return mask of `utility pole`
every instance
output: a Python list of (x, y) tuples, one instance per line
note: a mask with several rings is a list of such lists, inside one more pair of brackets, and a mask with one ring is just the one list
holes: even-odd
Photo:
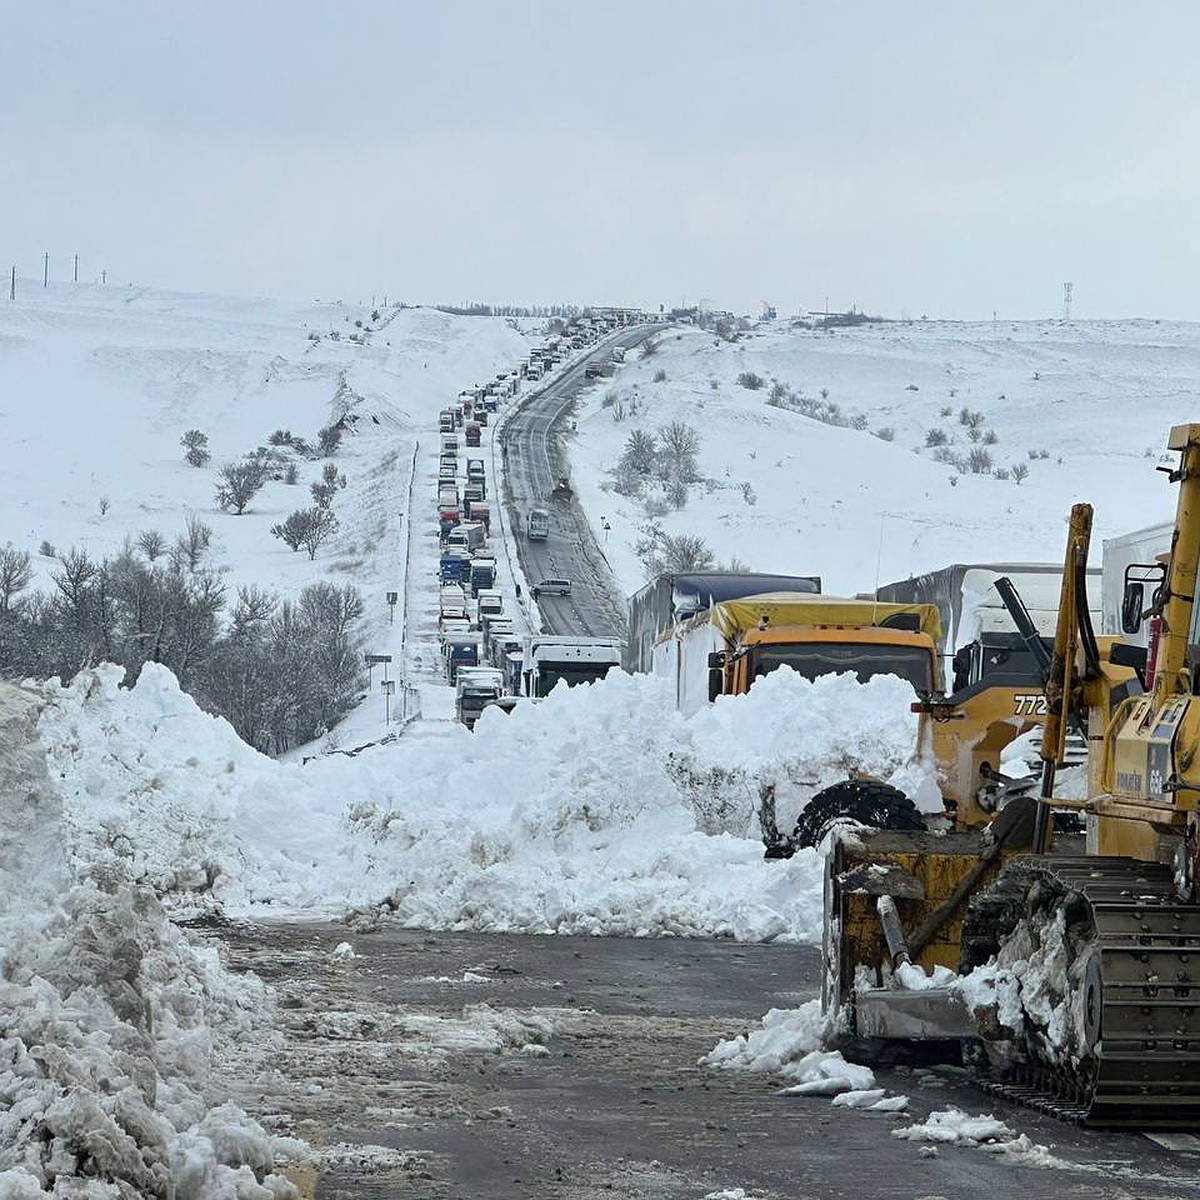
[(106, 270), (102, 270), (101, 279), (102, 284), (106, 284)]
[(1073, 282), (1064, 282), (1063, 287), (1063, 317), (1064, 321), (1070, 321), (1070, 313), (1073, 296)]
[(10, 296), (10, 300), (15, 300), (16, 280), (16, 267), (14, 263), (11, 269)]
[(44, 288), (48, 287), (48, 268), (49, 256), (48, 252), (44, 252), (43, 258), (44, 260)]
[(74, 265), (73, 282), (77, 284), (78, 282), (78, 273), (79, 257), (78, 253), (74, 253)]

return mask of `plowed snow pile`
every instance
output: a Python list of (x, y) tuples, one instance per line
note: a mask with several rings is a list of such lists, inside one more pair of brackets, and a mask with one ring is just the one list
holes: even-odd
[(861, 686), (848, 676), (809, 682), (784, 669), (760, 681), (750, 695), (724, 701), (691, 723), (676, 715), (659, 680), (616, 673), (601, 685), (565, 690), (509, 716), (487, 712), (472, 735), (456, 725), (440, 737), (406, 739), (350, 757), (332, 756), (299, 767), (262, 757), (239, 741), (225, 722), (202, 713), (166, 670), (150, 664), (132, 690), (119, 687), (120, 670), (108, 667), (82, 674), (66, 689), (51, 684), (40, 729), (69, 825), (74, 868), (146, 883), (174, 909), (216, 905), (230, 913), (364, 910), (430, 928), (640, 935), (730, 935), (744, 940), (813, 939), (819, 936), (821, 869), (811, 850), (785, 862), (764, 862), (753, 810), (762, 781), (785, 785), (794, 799), (857, 768), (887, 778), (908, 764), (916, 739), (907, 685), (884, 676)]
[(170, 922), (152, 893), (99, 872), (72, 887), (67, 880), (62, 812), (35, 735), (32, 697), (7, 686), (0, 689), (0, 786), (10, 801), (0, 812), (0, 888), (10, 902), (0, 907), (0, 1199), (49, 1194), (91, 1198), (130, 1196), (189, 1198), (223, 1196), (260, 1200), (297, 1194), (287, 1181), (272, 1172), (276, 1152), (298, 1147), (277, 1142), (233, 1104), (218, 1102), (216, 1081), (222, 1045), (235, 1038), (261, 1037), (270, 1010), (260, 985), (224, 974), (213, 957), (196, 953)]

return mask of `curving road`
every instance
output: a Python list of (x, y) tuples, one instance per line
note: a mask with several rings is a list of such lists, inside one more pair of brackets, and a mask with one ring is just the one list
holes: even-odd
[[(610, 356), (613, 347), (633, 348), (665, 326), (656, 324), (622, 329), (601, 339), (589, 348), (584, 358), (546, 386), (531, 394), (500, 430), (500, 450), (504, 465), (505, 497), (524, 575), (531, 586), (541, 578), (569, 578), (573, 585), (571, 597), (541, 597), (538, 603), (546, 633), (623, 637), (625, 628), (625, 597), (613, 579), (581, 506), (574, 499), (559, 502), (550, 498), (556, 480), (570, 472), (558, 428), (581, 390), (596, 384), (585, 376), (586, 364), (594, 358)], [(524, 536), (525, 516), (532, 507), (544, 507), (551, 513), (550, 534), (546, 541), (530, 542)]]

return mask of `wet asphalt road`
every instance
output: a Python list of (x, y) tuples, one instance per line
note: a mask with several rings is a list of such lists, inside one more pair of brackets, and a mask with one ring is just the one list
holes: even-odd
[[(630, 351), (662, 326), (639, 326), (610, 335), (589, 349), (585, 358), (523, 402), (501, 430), (499, 443), (511, 526), (515, 532), (522, 568), (530, 585), (543, 578), (569, 578), (574, 586), (571, 597), (542, 597), (539, 602), (546, 633), (622, 637), (625, 628), (624, 597), (615, 584), (583, 510), (575, 500), (554, 500), (551, 494), (558, 477), (570, 475), (563, 439), (563, 426), (579, 391), (594, 386), (605, 386), (606, 381), (586, 378), (586, 364), (593, 359), (610, 359), (613, 346), (624, 346)], [(532, 507), (545, 507), (551, 516), (550, 536), (545, 541), (529, 542), (524, 535), (525, 516)]]
[[(1200, 1154), (1169, 1151), (1138, 1135), (1084, 1132), (981, 1094), (952, 1069), (879, 1072), (879, 1083), (911, 1096), (912, 1113), (900, 1116), (833, 1109), (827, 1099), (781, 1096), (773, 1079), (696, 1066), (719, 1039), (743, 1032), (772, 1007), (795, 1007), (818, 990), (818, 952), (810, 947), (738, 944), (728, 941), (595, 939), (420, 932), (387, 928), (353, 934), (343, 926), (277, 926), (216, 929), (232, 967), (254, 970), (279, 991), (283, 1040), (267, 1073), (257, 1066), (236, 1083), (236, 1098), (278, 1131), (306, 1138), (325, 1153), (314, 1194), (331, 1199), (398, 1197), (593, 1200), (597, 1197), (696, 1200), (723, 1189), (743, 1188), (747, 1198), (835, 1198), (1082, 1197), (1159, 1200), (1200, 1196)], [(1067, 1170), (1017, 1165), (979, 1149), (944, 1147), (924, 1158), (919, 1144), (891, 1138), (891, 1129), (947, 1106), (994, 1114), (1076, 1166)], [(494, 1023), (519, 1026), (503, 1045), (480, 1046), (474, 1036), (482, 1013)], [(535, 1055), (522, 1046), (530, 1028), (545, 1047)], [(357, 957), (338, 961), (331, 952), (345, 939)]]

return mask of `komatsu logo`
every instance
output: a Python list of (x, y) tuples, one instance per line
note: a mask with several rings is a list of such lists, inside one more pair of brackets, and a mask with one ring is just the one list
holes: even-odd
[(1117, 790), (1124, 792), (1141, 793), (1143, 780), (1140, 772), (1134, 771), (1118, 771), (1117, 776)]

